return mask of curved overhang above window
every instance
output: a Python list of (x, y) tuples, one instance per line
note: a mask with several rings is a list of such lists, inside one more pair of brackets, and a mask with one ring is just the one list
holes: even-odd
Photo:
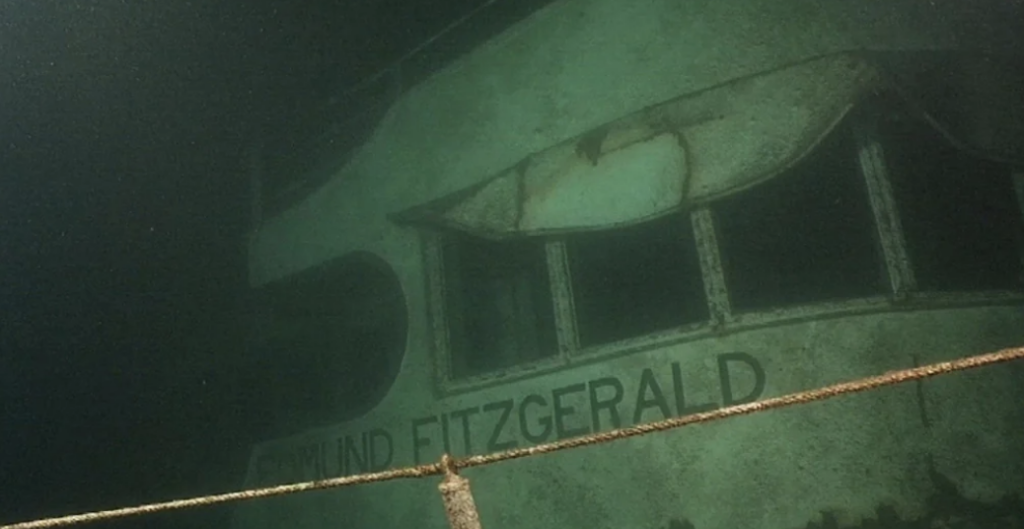
[[(1003, 161), (1024, 160), (1022, 148), (992, 131), (1023, 126), (995, 111), (995, 101), (1006, 101), (1018, 84), (988, 82), (987, 77), (1009, 78), (1020, 73), (937, 54), (929, 69), (924, 62), (915, 69), (893, 69), (900, 54), (840, 54), (824, 56), (775, 70), (735, 80), (647, 108), (523, 159), (520, 163), (472, 187), (393, 215), (397, 222), (460, 230), (492, 239), (597, 230), (640, 223), (700, 203), (731, 194), (781, 173), (809, 154), (866, 95), (893, 87), (951, 140), (960, 145), (970, 145), (977, 155)], [(1002, 86), (1000, 94), (985, 93), (964, 100), (948, 97), (949, 90), (966, 93), (966, 85)], [(945, 92), (935, 85), (938, 71), (948, 71), (951, 64), (957, 68), (946, 79)]]
[(471, 188), (397, 214), (395, 221), (449, 227), (492, 238), (602, 229), (642, 222), (675, 211), (686, 205), (729, 194), (782, 171), (805, 155), (840, 121), (862, 95), (877, 86), (880, 78), (873, 66), (853, 55), (834, 55), (805, 62), (787, 68), (734, 81), (643, 110), (524, 159), (520, 163)]
[(1024, 84), (1024, 57), (1021, 52), (996, 54), (976, 51), (947, 52), (935, 51), (873, 53), (871, 58), (911, 110), (921, 116), (954, 146), (982, 158), (997, 162), (1024, 165)]

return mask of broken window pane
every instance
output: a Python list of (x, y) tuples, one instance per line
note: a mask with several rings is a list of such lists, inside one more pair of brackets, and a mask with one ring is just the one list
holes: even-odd
[(635, 226), (574, 236), (566, 241), (572, 279), (572, 285), (580, 344), (584, 347), (629, 338), (709, 319), (699, 261), (689, 216), (684, 214), (673, 214), (660, 219)]
[(445, 277), (446, 315), (448, 324), (453, 376), (459, 377), (497, 370), (555, 355), (558, 349), (554, 323), (553, 306), (544, 243), (539, 240), (526, 240), (495, 242), (468, 236), (444, 237), (442, 255)]
[(813, 153), (786, 172), (754, 187), (719, 201), (713, 207), (727, 285), (733, 310), (739, 312), (884, 294), (888, 289), (865, 183), (860, 173), (853, 139), (849, 127), (840, 127), (824, 140)]
[(1016, 200), (1010, 166), (977, 158), (955, 148), (929, 126), (919, 121), (890, 114), (881, 127), (887, 161), (890, 165), (891, 180), (919, 289), (934, 291), (954, 291), (1021, 288), (1022, 272), (1019, 245), (1021, 212)]

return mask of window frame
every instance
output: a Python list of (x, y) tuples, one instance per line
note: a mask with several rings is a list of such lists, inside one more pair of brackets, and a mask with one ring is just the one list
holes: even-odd
[[(749, 312), (734, 312), (731, 306), (712, 208), (714, 200), (692, 206), (688, 211), (699, 261), (710, 320), (584, 348), (580, 346), (570, 269), (564, 237), (548, 238), (544, 243), (559, 350), (553, 356), (495, 371), (455, 378), (447, 314), (445, 310), (445, 274), (441, 248), (445, 233), (423, 230), (424, 264), (426, 268), (436, 387), (441, 394), (454, 394), (589, 363), (601, 362), (623, 355), (758, 328), (808, 320), (901, 310), (951, 307), (987, 303), (1004, 304), (1024, 301), (1024, 291), (987, 291), (944, 293), (923, 292), (918, 290), (898, 207), (890, 181), (884, 146), (877, 131), (877, 109), (868, 102), (862, 112), (853, 112), (843, 127), (850, 127), (854, 140), (854, 151), (847, 154), (856, 157), (860, 176), (864, 179), (883, 266), (888, 276), (888, 292), (879, 295), (766, 309)], [(1011, 173), (1021, 211), (1024, 218), (1024, 169), (1013, 169)], [(1017, 246), (1024, 266), (1024, 247)]]
[[(875, 212), (875, 221), (883, 246), (883, 250), (891, 282), (891, 309), (912, 309), (943, 308), (984, 304), (1006, 304), (1024, 301), (1024, 289), (997, 289), (962, 291), (938, 291), (922, 290), (917, 281), (915, 265), (911, 257), (906, 233), (902, 226), (901, 211), (897, 203), (890, 176), (891, 162), (887, 162), (885, 142), (877, 128), (880, 114), (886, 111), (885, 105), (873, 105), (869, 103), (865, 105), (852, 121), (857, 142), (863, 176), (867, 179), (873, 209), (877, 208)], [(1024, 167), (1009, 166), (1009, 175), (1021, 216), (1020, 230), (1024, 231)], [(1024, 237), (1018, 239), (1016, 244), (1022, 270), (1024, 270)]]

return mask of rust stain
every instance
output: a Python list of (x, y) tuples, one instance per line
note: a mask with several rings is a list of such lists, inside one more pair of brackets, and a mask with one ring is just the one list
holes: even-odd
[(585, 134), (578, 140), (575, 151), (577, 155), (590, 161), (592, 165), (596, 165), (601, 154), (602, 145), (610, 129), (606, 126), (601, 126)]

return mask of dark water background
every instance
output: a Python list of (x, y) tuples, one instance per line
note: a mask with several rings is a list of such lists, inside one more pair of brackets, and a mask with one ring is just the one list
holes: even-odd
[[(242, 350), (246, 283), (245, 238), (250, 216), (248, 148), (259, 130), (302, 130), (311, 126), (302, 120), (316, 105), (387, 65), (451, 22), (484, 3), (480, 0), (347, 2), (323, 0), (295, 2), (130, 2), (43, 0), (0, 4), (0, 523), (235, 489), (241, 485), (251, 444), (268, 433), (267, 419), (256, 404)], [(111, 523), (109, 527), (225, 526), (229, 508)], [(478, 33), (490, 33), (544, 2), (533, 1), (513, 12), (496, 12)], [(459, 53), (457, 43), (444, 52)]]

